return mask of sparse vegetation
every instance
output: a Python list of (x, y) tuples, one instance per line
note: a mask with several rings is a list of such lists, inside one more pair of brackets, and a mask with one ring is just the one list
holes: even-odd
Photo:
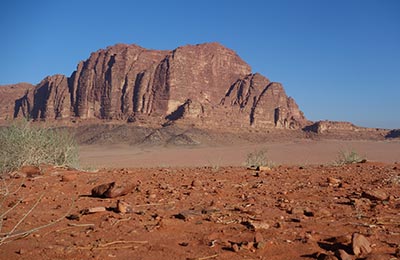
[(267, 153), (267, 149), (264, 148), (264, 149), (257, 150), (248, 154), (246, 160), (246, 166), (249, 167), (271, 166), (272, 166), (272, 163), (268, 160)]
[(337, 158), (334, 162), (334, 165), (339, 166), (345, 165), (347, 164), (360, 163), (366, 160), (364, 156), (359, 155), (356, 151), (353, 150), (349, 151), (341, 150), (343, 151), (340, 151)]
[(78, 167), (78, 147), (72, 135), (65, 130), (57, 129), (53, 129), (46, 127), (31, 126), (31, 123), (25, 121), (16, 123), (10, 126), (0, 129), (0, 173), (10, 172), (24, 165), (31, 165), (38, 166), (41, 164), (51, 164), (61, 166), (65, 166)]

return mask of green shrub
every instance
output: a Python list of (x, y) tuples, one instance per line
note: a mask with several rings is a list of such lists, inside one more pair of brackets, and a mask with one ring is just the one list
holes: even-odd
[(24, 165), (31, 165), (38, 166), (41, 164), (50, 164), (52, 165), (78, 167), (78, 147), (72, 135), (65, 130), (57, 129), (53, 129), (46, 127), (33, 126), (28, 122), (18, 122), (10, 126), (1, 128), (0, 131), (0, 173), (10, 172)]
[(334, 163), (335, 165), (339, 166), (348, 164), (359, 163), (365, 161), (365, 157), (361, 156), (355, 151), (340, 151), (336, 160)]
[(267, 155), (267, 149), (260, 149), (262, 150), (257, 150), (248, 154), (247, 155), (246, 162), (245, 162), (247, 167), (253, 167), (268, 166), (271, 164), (268, 160)]

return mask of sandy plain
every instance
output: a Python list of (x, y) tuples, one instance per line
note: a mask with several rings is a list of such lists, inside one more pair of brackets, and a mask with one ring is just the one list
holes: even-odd
[(338, 155), (341, 151), (354, 151), (368, 160), (373, 161), (389, 163), (400, 162), (400, 140), (394, 140), (371, 141), (361, 140), (351, 141), (345, 140), (313, 140), (302, 139), (298, 140), (279, 142), (269, 142), (258, 144), (251, 143), (217, 146), (173, 147), (152, 147), (134, 146), (123, 144), (89, 145), (84, 145), (80, 146), (81, 163), (83, 167), (101, 168), (106, 167), (188, 167), (210, 166), (214, 167), (225, 166), (244, 166), (247, 155), (252, 152), (265, 149), (268, 159), (272, 164), (279, 165), (299, 165), (322, 164), (331, 164), (337, 159)]

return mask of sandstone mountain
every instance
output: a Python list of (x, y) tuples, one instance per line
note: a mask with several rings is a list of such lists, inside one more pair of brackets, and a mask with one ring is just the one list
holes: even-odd
[[(32, 93), (34, 90), (34, 85), (27, 83), (19, 83), (10, 85), (0, 86), (0, 120), (9, 120), (15, 117), (19, 114), (24, 115), (22, 111), (21, 113), (14, 109), (17, 107), (21, 107), (16, 105), (22, 97), (28, 93)], [(25, 104), (24, 107), (28, 107)]]
[(258, 73), (253, 74), (249, 65), (242, 60), (235, 52), (217, 43), (182, 46), (172, 51), (149, 50), (136, 45), (119, 44), (92, 53), (86, 61), (81, 61), (71, 76), (55, 75), (47, 77), (34, 87), (30, 85), (0, 87), (1, 108), (0, 119), (27, 117), (36, 120), (82, 120), (89, 119), (112, 120), (125, 120), (129, 122), (160, 124), (171, 124), (175, 122), (207, 127), (243, 127), (299, 129), (309, 124), (293, 99), (287, 96), (281, 84), (273, 82)]

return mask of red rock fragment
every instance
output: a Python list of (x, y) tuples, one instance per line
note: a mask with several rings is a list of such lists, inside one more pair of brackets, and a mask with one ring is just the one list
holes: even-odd
[(356, 233), (354, 233), (352, 237), (352, 247), (354, 255), (358, 257), (360, 256), (364, 256), (368, 255), (372, 251), (370, 242), (368, 241), (366, 237), (360, 234)]
[(93, 197), (108, 198), (113, 198), (125, 195), (129, 193), (134, 189), (134, 185), (130, 184), (118, 184), (117, 186), (116, 182), (112, 182), (110, 183), (102, 184), (93, 188), (91, 192), (91, 193)]

